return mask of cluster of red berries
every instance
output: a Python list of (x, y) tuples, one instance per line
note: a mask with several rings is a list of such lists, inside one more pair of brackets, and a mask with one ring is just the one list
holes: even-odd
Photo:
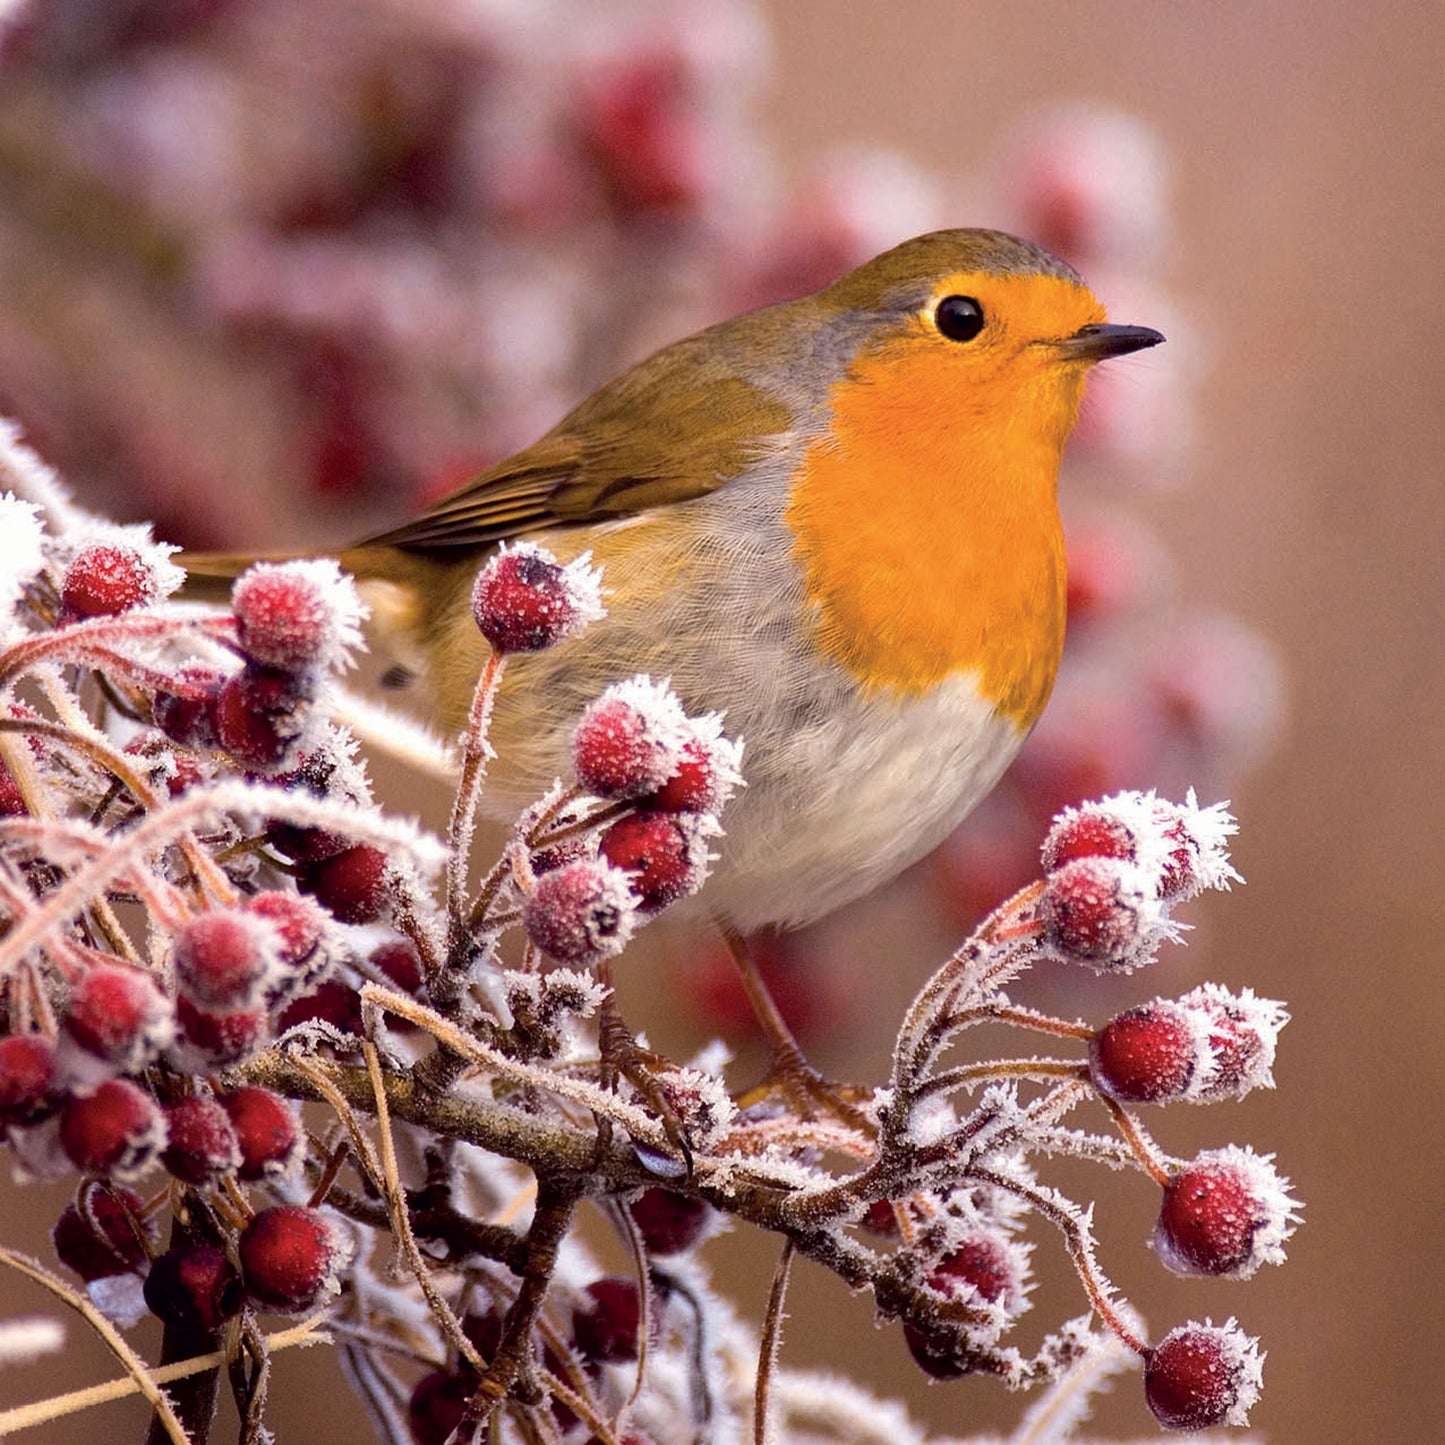
[(353, 585), (329, 558), (256, 565), (236, 581), (232, 595), (237, 647), (244, 661), (240, 671), (228, 673), (204, 664), (192, 664), (178, 673), (176, 688), (158, 693), (154, 703), (154, 723), (173, 741), (192, 748), (220, 747), (246, 767), (269, 773), (285, 769), (295, 758), (312, 725), (315, 704), (328, 675), (348, 666), (350, 649), (359, 641), (362, 611)]
[[(627, 808), (594, 835), (557, 849), (544, 844), (530, 854), (534, 880), (522, 907), (522, 923), (532, 943), (553, 963), (584, 968), (620, 952), (641, 922), (702, 886), (709, 861), (708, 840), (720, 831), (716, 817), (739, 780), (739, 747), (722, 735), (720, 717), (689, 718), (667, 685), (640, 676), (612, 686), (585, 710), (572, 735), (572, 760), (579, 787), (594, 799)], [(539, 546), (521, 544), (503, 549), (479, 571), (472, 598), (475, 622), (498, 655), (549, 648), (601, 615), (598, 578), (585, 555), (564, 566)]]

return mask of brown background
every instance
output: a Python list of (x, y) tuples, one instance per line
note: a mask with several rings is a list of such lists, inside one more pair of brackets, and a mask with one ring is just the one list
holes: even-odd
[[(1258, 1431), (1279, 1443), (1435, 1440), (1445, 1424), (1439, 1158), (1442, 828), (1439, 824), (1445, 705), (1441, 412), (1445, 327), (1441, 290), (1445, 110), (1439, 97), (1445, 14), (1435, 3), (1099, 4), (776, 1), (766, 8), (777, 46), (771, 128), (797, 163), (848, 140), (895, 145), (944, 175), (975, 170), (1013, 123), (1048, 100), (1089, 97), (1128, 107), (1159, 129), (1174, 158), (1176, 228), (1165, 279), (1213, 334), (1218, 360), (1200, 396), (1201, 434), (1185, 487), (1137, 503), (1170, 541), (1186, 595), (1239, 614), (1277, 643), (1289, 667), (1291, 723), (1285, 743), (1235, 800), (1243, 826), (1236, 857), (1250, 885), (1208, 905), (1201, 971), (1288, 1001), (1295, 1017), (1280, 1051), (1279, 1090), (1231, 1111), (1193, 1111), (1158, 1132), (1180, 1154), (1233, 1139), (1276, 1151), (1309, 1208), (1288, 1265), (1243, 1286), (1170, 1280), (1140, 1246), (1152, 1206), (1135, 1184), (1103, 1218), (1106, 1258), (1153, 1321), (1234, 1313), (1270, 1350)], [(1019, 1404), (979, 1381), (925, 1389), (894, 1333), (874, 1334), (866, 1303), (801, 1269), (784, 1360), (832, 1365), (907, 1397), (912, 1408), (958, 1434), (1015, 1417)], [(282, 1441), (366, 1431), (319, 1351), (313, 1388), (282, 1390), (293, 1403), (275, 1419)], [(138, 1417), (132, 1406), (40, 1431), (35, 1440), (128, 1439)], [(1135, 1381), (1123, 1382), (1101, 1412), (1100, 1433), (1151, 1435)], [(89, 1342), (64, 1368), (70, 1384), (113, 1373)], [(757, 1311), (766, 1273), (739, 1287), (742, 1306)], [(747, 1249), (728, 1240), (717, 1256), (731, 1266)], [(5, 1309), (22, 1303), (5, 1283)]]

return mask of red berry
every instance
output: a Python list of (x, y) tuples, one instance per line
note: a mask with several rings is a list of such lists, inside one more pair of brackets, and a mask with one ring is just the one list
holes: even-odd
[(267, 1044), (271, 1036), (270, 1017), (265, 1007), (234, 1010), (209, 1010), (199, 1007), (182, 994), (177, 998), (176, 1009), (179, 1032), (178, 1044), (169, 1056), (177, 1067), (192, 1072), (205, 1072), (234, 1065), (251, 1057)]
[(643, 810), (617, 821), (602, 834), (598, 851), (609, 863), (628, 874), (630, 886), (643, 912), (652, 913), (697, 890), (705, 878), (706, 850), (698, 831), (671, 814)]
[(67, 1002), (64, 1025), (68, 1034), (82, 1049), (125, 1073), (138, 1072), (172, 1042), (175, 1030), (174, 1006), (147, 971), (138, 967), (98, 964), (89, 968), (75, 985)]
[(327, 978), (307, 993), (289, 1002), (276, 1019), (277, 1033), (283, 1033), (301, 1024), (314, 1021), (327, 1023), (342, 1032), (360, 1036), (364, 1029), (359, 991), (351, 984), (339, 978)]
[(896, 1238), (900, 1234), (898, 1219), (893, 1202), (886, 1199), (879, 1199), (870, 1204), (860, 1222), (864, 1228), (877, 1235), (887, 1238)]
[(1219, 985), (1205, 984), (1178, 1000), (1181, 1006), (1204, 1018), (1213, 1059), (1213, 1069), (1195, 1093), (1199, 1103), (1240, 1099), (1258, 1086), (1270, 1087), (1278, 1034), (1288, 1016), (1277, 1002), (1256, 997), (1247, 989), (1236, 996)]
[(265, 667), (292, 671), (309, 668), (325, 661), (337, 636), (338, 623), (331, 589), (339, 579), (339, 573), (331, 566), (332, 576), (323, 580), (314, 563), (299, 562), (276, 565), (259, 564), (241, 576), (232, 589), (232, 607), (236, 618), (238, 643), (247, 657)]
[(79, 549), (68, 565), (62, 583), (61, 597), (63, 621), (118, 614), (157, 600), (161, 594), (154, 566), (133, 547), (93, 542)]
[(295, 1106), (281, 1096), (261, 1087), (245, 1086), (218, 1098), (235, 1132), (240, 1152), (238, 1176), (243, 1182), (283, 1176), (299, 1158), (305, 1146), (305, 1135)]
[(193, 662), (179, 667), (173, 675), (177, 691), (156, 693), (152, 701), (152, 720), (164, 735), (183, 746), (210, 747), (215, 741), (214, 712), (219, 694), (227, 677), (217, 669)]
[(176, 797), (202, 780), (202, 772), (196, 758), (187, 752), (177, 750), (170, 738), (160, 731), (149, 731), (131, 740), (124, 748), (125, 754), (138, 758), (144, 763), (147, 780), (156, 788), (164, 788), (169, 797)]
[(1101, 968), (1130, 968), (1144, 961), (1160, 930), (1151, 901), (1139, 883), (1132, 866), (1111, 857), (1077, 857), (1049, 874), (1037, 907), (1046, 942), (1067, 960)]
[(242, 1161), (238, 1137), (226, 1110), (213, 1098), (195, 1094), (166, 1107), (167, 1144), (161, 1155), (162, 1164), (175, 1177), (187, 1183), (200, 1185), (213, 1182), (222, 1175), (235, 1171)]
[[(455, 1374), (438, 1370), (424, 1375), (413, 1388), (407, 1407), (408, 1428), (415, 1445), (442, 1445), (457, 1438), (457, 1430), (465, 1418), (467, 1403), (476, 1390), (477, 1384), (475, 1377), (468, 1374)], [(480, 1438), (483, 1442), (487, 1436), (485, 1430)]]
[[(927, 1276), (927, 1285), (947, 1298), (966, 1300), (972, 1297), (989, 1304), (1000, 1303), (1013, 1310), (1021, 1300), (1022, 1272), (1020, 1262), (1003, 1239), (981, 1232), (969, 1237), (940, 1259)], [(970, 1372), (973, 1366), (968, 1358), (937, 1346), (926, 1331), (910, 1324), (904, 1327), (905, 1338), (917, 1364), (928, 1374), (939, 1379), (956, 1378)]]
[(126, 1179), (140, 1174), (153, 1163), (166, 1141), (164, 1115), (152, 1097), (128, 1080), (114, 1079), (102, 1082), (92, 1094), (72, 1100), (61, 1113), (59, 1136), (66, 1157), (80, 1170)]
[(661, 1188), (648, 1188), (628, 1207), (648, 1254), (661, 1257), (678, 1254), (690, 1249), (704, 1237), (713, 1217), (713, 1210), (705, 1202)]
[(312, 683), (302, 674), (269, 669), (251, 662), (242, 671), (224, 681), (210, 711), (215, 737), (219, 746), (245, 765), (266, 771), (286, 763), (309, 724), (314, 693)]
[(380, 849), (364, 844), (358, 844), (322, 861), (306, 866), (298, 885), (312, 896), (341, 923), (360, 924), (376, 921), (386, 909), (390, 892), (390, 880), (387, 856)]
[(324, 917), (314, 901), (299, 894), (277, 890), (268, 890), (252, 895), (245, 904), (246, 911), (265, 920), (275, 931), (279, 944), (279, 960), (284, 971), (298, 970), (309, 961), (320, 943), (324, 928)]
[(1156, 1000), (1116, 1015), (1089, 1043), (1090, 1076), (1100, 1092), (1124, 1103), (1163, 1102), (1185, 1096), (1201, 1063), (1201, 1033), (1180, 1005), (1164, 1000)]
[(168, 1326), (189, 1331), (216, 1332), (229, 1319), (238, 1314), (244, 1301), (244, 1291), (238, 1271), (221, 1249), (208, 1245), (193, 1245), (170, 1249), (154, 1261), (146, 1278), (143, 1291), (145, 1302), (151, 1311)]
[(150, 1256), (148, 1247), (155, 1239), (155, 1230), (142, 1219), (142, 1200), (129, 1189), (92, 1182), (81, 1189), (78, 1202), (66, 1205), (52, 1231), (52, 1242), (58, 1260), (86, 1281), (139, 1271)]
[(1101, 804), (1085, 804), (1079, 808), (1066, 810), (1055, 819), (1042, 847), (1042, 861), (1045, 872), (1052, 872), (1071, 860), (1082, 857), (1105, 856), (1130, 861), (1137, 860), (1138, 843), (1132, 829), (1113, 811)]
[(519, 544), (495, 554), (478, 572), (472, 594), (472, 614), (482, 634), (497, 652), (532, 652), (550, 648), (598, 613), (595, 575), (585, 568), (563, 567), (550, 554), (530, 544)]
[(28, 814), (28, 807), (13, 776), (6, 765), (0, 760), (0, 817), (18, 817)]
[(1283, 1263), (1283, 1243), (1293, 1231), (1295, 1202), (1268, 1160), (1248, 1150), (1234, 1147), (1204, 1153), (1173, 1175), (1165, 1185), (1153, 1241), (1156, 1252), (1168, 1267), (1178, 1273), (1249, 1278), (1264, 1263)]
[(47, 1036), (32, 1033), (0, 1037), (0, 1126), (34, 1123), (50, 1113), (54, 1105), (52, 1095), (55, 1082), (55, 1045)]
[(1153, 1414), (1167, 1429), (1198, 1430), (1224, 1425), (1243, 1425), (1260, 1392), (1261, 1362), (1255, 1342), (1231, 1324), (1221, 1327), (1191, 1323), (1174, 1328), (1147, 1355), (1144, 1376), (1145, 1398)]
[(222, 908), (198, 915), (176, 930), (173, 940), (173, 957), (179, 994), (198, 1007), (228, 1011), (255, 1008), (281, 970), (278, 931), (262, 917), (238, 908)]
[(575, 772), (582, 786), (602, 798), (639, 798), (658, 791), (678, 769), (688, 721), (672, 692), (642, 676), (610, 687), (586, 709), (572, 736), (572, 754)]
[(628, 1363), (638, 1359), (638, 1340), (641, 1317), (641, 1296), (636, 1280), (620, 1277), (604, 1277), (589, 1284), (573, 1313), (573, 1339), (579, 1352), (585, 1359), (600, 1363)]
[(621, 951), (634, 930), (637, 905), (625, 875), (605, 862), (588, 859), (569, 864), (544, 874), (522, 907), (522, 922), (530, 939), (546, 956), (563, 965), (586, 967)]
[(281, 1205), (262, 1210), (249, 1222), (241, 1236), (238, 1247), (246, 1290), (250, 1297), (264, 1307), (283, 1312), (300, 1312), (311, 1308), (336, 1287), (337, 1274), (347, 1252), (335, 1228), (319, 1211), (301, 1206)]

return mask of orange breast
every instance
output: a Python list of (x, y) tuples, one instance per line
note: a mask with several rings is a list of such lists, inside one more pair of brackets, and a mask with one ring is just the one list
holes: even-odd
[(785, 517), (815, 612), (817, 645), (823, 654), (849, 671), (866, 690), (888, 690), (904, 696), (925, 693), (952, 673), (974, 671), (986, 700), (1025, 728), (1039, 715), (1052, 687), (1063, 642), (1065, 566), (1055, 491), (1061, 450), (1077, 404), (1077, 388), (1061, 394), (1057, 382), (1041, 373), (1027, 391), (1005, 399), (989, 386), (961, 387), (946, 352), (907, 339), (859, 357), (833, 393), (831, 432), (811, 445), (800, 466)]

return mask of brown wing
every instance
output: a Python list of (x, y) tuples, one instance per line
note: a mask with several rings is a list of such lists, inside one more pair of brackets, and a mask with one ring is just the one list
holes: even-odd
[(359, 545), (388, 545), (412, 552), (432, 552), (486, 545), (529, 530), (623, 516), (662, 504), (686, 500), (715, 490), (770, 448), (773, 438), (789, 430), (790, 410), (732, 369), (722, 357), (728, 348), (717, 327), (661, 351), (596, 392), (538, 442), (477, 477), (409, 523)]

